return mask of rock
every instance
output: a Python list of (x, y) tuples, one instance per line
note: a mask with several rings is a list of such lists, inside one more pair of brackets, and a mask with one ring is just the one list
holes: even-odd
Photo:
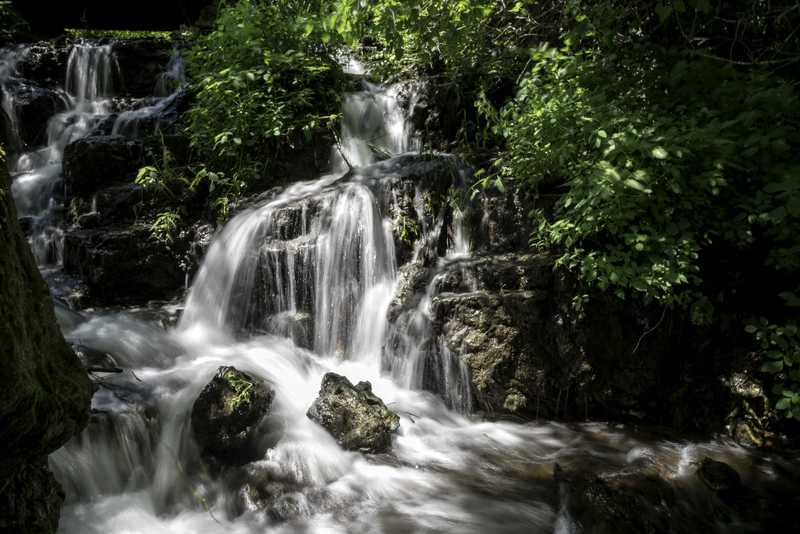
[(11, 119), (7, 114), (4, 109), (0, 108), (0, 144), (14, 153), (18, 152), (20, 147), (14, 145), (14, 133), (12, 129)]
[(65, 495), (59, 483), (48, 469), (47, 459), (43, 458), (38, 461), (24, 464), (12, 478), (5, 481), (3, 490), (0, 494), (0, 532), (55, 533), (58, 527), (61, 508)]
[(35, 85), (26, 81), (12, 85), (9, 89), (12, 94), (20, 139), (27, 147), (35, 147), (45, 145), (47, 141), (47, 127), (49, 119), (54, 115), (67, 109), (66, 100), (60, 92)]
[(173, 43), (167, 40), (155, 38), (148, 38), (144, 39), (129, 39), (114, 41), (111, 47), (116, 58), (122, 80), (120, 93), (135, 97), (143, 97), (152, 95), (158, 78), (164, 71), (172, 53)]
[(68, 196), (88, 196), (105, 186), (122, 183), (132, 182), (139, 168), (144, 165), (144, 150), (141, 141), (127, 139), (121, 136), (90, 136), (68, 144), (64, 152), (64, 181)]
[(133, 222), (137, 217), (137, 210), (141, 212), (141, 206), (147, 201), (151, 200), (154, 195), (143, 187), (133, 183), (128, 183), (100, 189), (89, 198), (75, 197), (71, 198), (69, 204), (69, 222), (79, 224), (80, 217), (89, 213), (96, 213), (98, 218), (97, 225), (110, 226), (118, 223)]
[(97, 211), (93, 211), (88, 213), (83, 214), (78, 217), (77, 222), (78, 226), (84, 229), (88, 229), (97, 228), (100, 223), (100, 215)]
[(202, 391), (193, 405), (191, 419), (193, 433), (203, 455), (229, 465), (240, 465), (257, 459), (263, 456), (264, 451), (259, 448), (258, 439), (259, 435), (258, 428), (263, 419), (269, 414), (275, 391), (264, 382), (248, 374), (231, 367), (220, 367), (212, 380)]
[(28, 244), (20, 231), (10, 189), (5, 160), (0, 156), (0, 242), (4, 243), (0, 257), (0, 349), (3, 361), (0, 372), (0, 440), (3, 444), (3, 453), (0, 459), (0, 532), (55, 532), (62, 495), (46, 468), (45, 456), (60, 447), (85, 426), (88, 417), (90, 393), (89, 379), (65, 341), (57, 325), (51, 296), (37, 268)]
[[(449, 232), (452, 228), (453, 211), (449, 197), (451, 187), (463, 185), (472, 171), (463, 161), (453, 156), (436, 154), (403, 154), (366, 167), (355, 169), (345, 178), (354, 181), (367, 182), (376, 193), (383, 210), (391, 219), (398, 265), (402, 265), (411, 260), (415, 247), (419, 247), (421, 259), (426, 266), (434, 264), (440, 256), (445, 254), (454, 237)], [(418, 244), (423, 237), (426, 241)]]
[(64, 268), (67, 273), (80, 275), (87, 284), (92, 301), (103, 304), (126, 302), (143, 302), (150, 299), (163, 299), (171, 297), (185, 286), (186, 273), (181, 264), (187, 244), (182, 242), (167, 243), (155, 240), (151, 237), (149, 228), (138, 226), (118, 226), (93, 229), (69, 229), (64, 234)]
[[(409, 265), (401, 268), (398, 289), (388, 311), (391, 328), (384, 355), (384, 367), (389, 368), (413, 346), (423, 351), (421, 384), (424, 389), (440, 394), (446, 393), (453, 364), (465, 363), (467, 370), (459, 370), (455, 380), (469, 380), (473, 398), (480, 410), (488, 414), (533, 417), (587, 416), (593, 413), (603, 416), (630, 417), (633, 409), (658, 411), (659, 404), (654, 391), (660, 383), (659, 364), (666, 359), (664, 332), (656, 330), (641, 344), (650, 356), (643, 358), (632, 352), (640, 333), (646, 330), (638, 313), (596, 293), (582, 314), (576, 313), (572, 301), (579, 291), (554, 269), (554, 257), (543, 254), (485, 254), (444, 262), (433, 268)], [(420, 300), (430, 288), (432, 322), (429, 333), (420, 328), (415, 316)]]
[(58, 45), (51, 42), (40, 42), (29, 46), (25, 55), (20, 58), (17, 68), (21, 77), (35, 82), (45, 87), (55, 88), (64, 85), (67, 62), (71, 47), (67, 45)]
[(675, 531), (670, 523), (671, 509), (676, 500), (673, 488), (665, 481), (657, 477), (631, 473), (599, 476), (593, 473), (579, 472), (565, 472), (556, 463), (555, 470), (555, 478), (561, 485), (562, 509), (565, 509), (574, 524), (570, 532), (598, 534), (666, 534)]
[(737, 471), (724, 462), (719, 462), (705, 456), (702, 461), (697, 473), (698, 476), (708, 488), (715, 492), (722, 494), (730, 494), (737, 491), (741, 486), (741, 478)]
[(18, 218), (18, 222), (23, 233), (23, 234), (27, 236), (31, 234), (36, 223), (36, 217), (32, 216), (23, 216)]
[(360, 382), (354, 387), (347, 378), (333, 373), (327, 373), (323, 378), (319, 395), (307, 412), (307, 416), (328, 430), (342, 447), (349, 450), (356, 450), (367, 453), (378, 453), (387, 452), (391, 446), (391, 434), (399, 428), (399, 417), (385, 406), (381, 399), (372, 393), (370, 382)]
[(468, 205), (465, 211), (464, 223), (467, 228), (473, 250), (498, 254), (521, 251), (529, 249), (529, 239), (535, 229), (533, 222), (529, 215), (532, 206), (540, 207), (541, 203), (522, 192), (510, 183), (502, 193), (495, 188), (481, 190), (474, 203)]

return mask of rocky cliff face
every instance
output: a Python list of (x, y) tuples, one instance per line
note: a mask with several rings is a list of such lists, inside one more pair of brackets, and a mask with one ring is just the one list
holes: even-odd
[(10, 191), (5, 159), (0, 157), (0, 294), (0, 350), (2, 357), (0, 372), (0, 434), (4, 452), (0, 460), (0, 532), (52, 532), (56, 531), (63, 492), (46, 467), (46, 456), (82, 429), (88, 417), (90, 390), (87, 376), (58, 329), (49, 292), (38, 271), (28, 244), (22, 235)]

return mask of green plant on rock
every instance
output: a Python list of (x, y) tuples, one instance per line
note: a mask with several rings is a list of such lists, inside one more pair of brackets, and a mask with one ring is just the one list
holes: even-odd
[(157, 214), (150, 227), (152, 237), (158, 241), (166, 243), (170, 243), (173, 241), (181, 220), (181, 215), (171, 210), (167, 210)]
[(790, 321), (780, 324), (774, 324), (764, 318), (747, 325), (746, 331), (754, 336), (758, 349), (758, 353), (763, 362), (761, 371), (773, 375), (776, 382), (772, 392), (775, 399), (775, 408), (782, 414), (789, 418), (800, 420), (800, 329), (797, 321)]

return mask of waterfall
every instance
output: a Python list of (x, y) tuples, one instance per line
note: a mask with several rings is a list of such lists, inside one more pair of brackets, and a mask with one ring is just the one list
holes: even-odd
[[(20, 154), (12, 161), (10, 170), (13, 178), (11, 190), (20, 215), (31, 219), (30, 242), (35, 258), (40, 266), (61, 265), (63, 257), (63, 231), (61, 227), (61, 214), (63, 207), (59, 192), (62, 175), (62, 163), (64, 150), (68, 144), (89, 134), (100, 118), (106, 116), (111, 110), (110, 96), (113, 92), (114, 79), (118, 76), (118, 69), (110, 45), (99, 46), (82, 43), (74, 44), (69, 55), (65, 77), (66, 93), (60, 93), (65, 111), (54, 115), (49, 121), (47, 127), (47, 145)], [(16, 76), (15, 64), (27, 51), (23, 48), (11, 52), (0, 63), (0, 83), (3, 87), (3, 109), (11, 119), (12, 128), (18, 129), (14, 108), (12, 92), (5, 89), (5, 85)], [(17, 146), (22, 146), (17, 130)]]
[(96, 102), (113, 95), (114, 78), (118, 76), (119, 68), (115, 57), (112, 52), (111, 45), (97, 45), (80, 43), (73, 46), (68, 59), (65, 87), (68, 93), (79, 103), (89, 103)]
[[(96, 358), (124, 372), (98, 378), (89, 426), (50, 458), (50, 466), (68, 496), (58, 532), (66, 534), (129, 532), (154, 534), (213, 533), (376, 532), (550, 533), (570, 530), (575, 523), (558, 499), (557, 465), (578, 470), (592, 464), (624, 475), (641, 456), (630, 452), (643, 449), (692, 496), (705, 490), (686, 473), (685, 444), (650, 439), (606, 425), (519, 424), (473, 420), (471, 380), (465, 363), (435, 333), (436, 307), (453, 272), (472, 255), (462, 213), (443, 210), (423, 225), (410, 260), (427, 274), (416, 303), (390, 322), (386, 316), (401, 280), (390, 215), (397, 201), (378, 160), (419, 148), (396, 98), (397, 90), (364, 83), (364, 90), (344, 97), (341, 143), (332, 148), (332, 173), (313, 181), (297, 183), (243, 208), (217, 233), (190, 290), (178, 327), (167, 331), (152, 317), (175, 309), (136, 308), (125, 311), (96, 311), (62, 317), (65, 338), (79, 347), (86, 362)], [(220, 472), (201, 458), (189, 424), (193, 402), (220, 366), (233, 366), (271, 384), (276, 395), (261, 438), (268, 446), (262, 459)], [(390, 454), (369, 457), (342, 449), (325, 430), (306, 416), (327, 371), (343, 374), (353, 382), (369, 381), (374, 391), (402, 420)], [(711, 453), (732, 462), (745, 456), (739, 448), (712, 443), (693, 446), (692, 457)], [(132, 135), (150, 112), (119, 115), (115, 129)], [(675, 507), (674, 514), (708, 515), (708, 498)], [(180, 90), (181, 75), (169, 76), (158, 102), (165, 102)], [(61, 146), (68, 127), (56, 124), (50, 141), (56, 157)], [(798, 469), (787, 462), (774, 466), (765, 461), (757, 467), (768, 473)], [(418, 186), (413, 203), (423, 219), (423, 192)], [(444, 232), (451, 238), (438, 244)], [(436, 258), (425, 256), (434, 247)]]

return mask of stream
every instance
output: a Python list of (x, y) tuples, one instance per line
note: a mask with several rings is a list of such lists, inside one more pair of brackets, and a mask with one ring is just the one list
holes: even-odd
[[(408, 155), (420, 150), (394, 90), (362, 80), (362, 90), (345, 95), (340, 145), (332, 148), (333, 169), (316, 180), (294, 184), (240, 211), (217, 232), (184, 301), (133, 308), (74, 310), (59, 302), (56, 310), (65, 336), (88, 361), (123, 368), (122, 373), (98, 375), (89, 427), (50, 457), (50, 466), (67, 494), (59, 533), (165, 533), (541, 533), (614, 532), (584, 524), (580, 503), (596, 475), (608, 481), (658, 476), (673, 497), (655, 500), (670, 511), (663, 532), (761, 532), (764, 527), (738, 506), (723, 503), (695, 473), (705, 457), (724, 462), (738, 471), (751, 503), (763, 503), (795, 484), (800, 474), (797, 463), (721, 440), (695, 441), (603, 422), (579, 423), (486, 421), (473, 414), (469, 371), (458, 355), (442, 349), (434, 363), (424, 362), (423, 346), (430, 343), (431, 302), (435, 297), (435, 276), (402, 330), (386, 318), (399, 281), (397, 254), (392, 236), (391, 204), (375, 154)], [(108, 97), (114, 93), (114, 57), (109, 46), (75, 44), (65, 75), (63, 95), (66, 110), (49, 119), (46, 145), (12, 157), (13, 192), (20, 214), (32, 220), (31, 246), (43, 272), (58, 271), (63, 247), (58, 215), (64, 208), (60, 188), (64, 146), (87, 133), (111, 113)], [(189, 426), (192, 404), (220, 366), (232, 366), (269, 382), (277, 392), (263, 439), (270, 444), (264, 457), (243, 467), (236, 476), (212, 472), (204, 465)], [(401, 417), (389, 454), (369, 455), (343, 450), (327, 431), (306, 416), (327, 371), (344, 375), (352, 382), (369, 381), (376, 395)], [(151, 106), (118, 115), (114, 133), (135, 137), (137, 122), (158, 113), (176, 93), (160, 87)], [(469, 237), (456, 216), (448, 224), (449, 242), (435, 270), (471, 256)], [(270, 487), (269, 506), (253, 502), (240, 479)], [(0, 61), (0, 85), (16, 83), (13, 56)], [(184, 81), (178, 58), (166, 68), (171, 80)], [(433, 364), (437, 385), (429, 388), (424, 374)], [(4, 110), (13, 119), (14, 102), (4, 97)], [(411, 254), (424, 255), (424, 235)], [(650, 512), (627, 500), (631, 508), (645, 517)], [(58, 277), (48, 277), (56, 294)], [(608, 497), (605, 506), (623, 506)]]

